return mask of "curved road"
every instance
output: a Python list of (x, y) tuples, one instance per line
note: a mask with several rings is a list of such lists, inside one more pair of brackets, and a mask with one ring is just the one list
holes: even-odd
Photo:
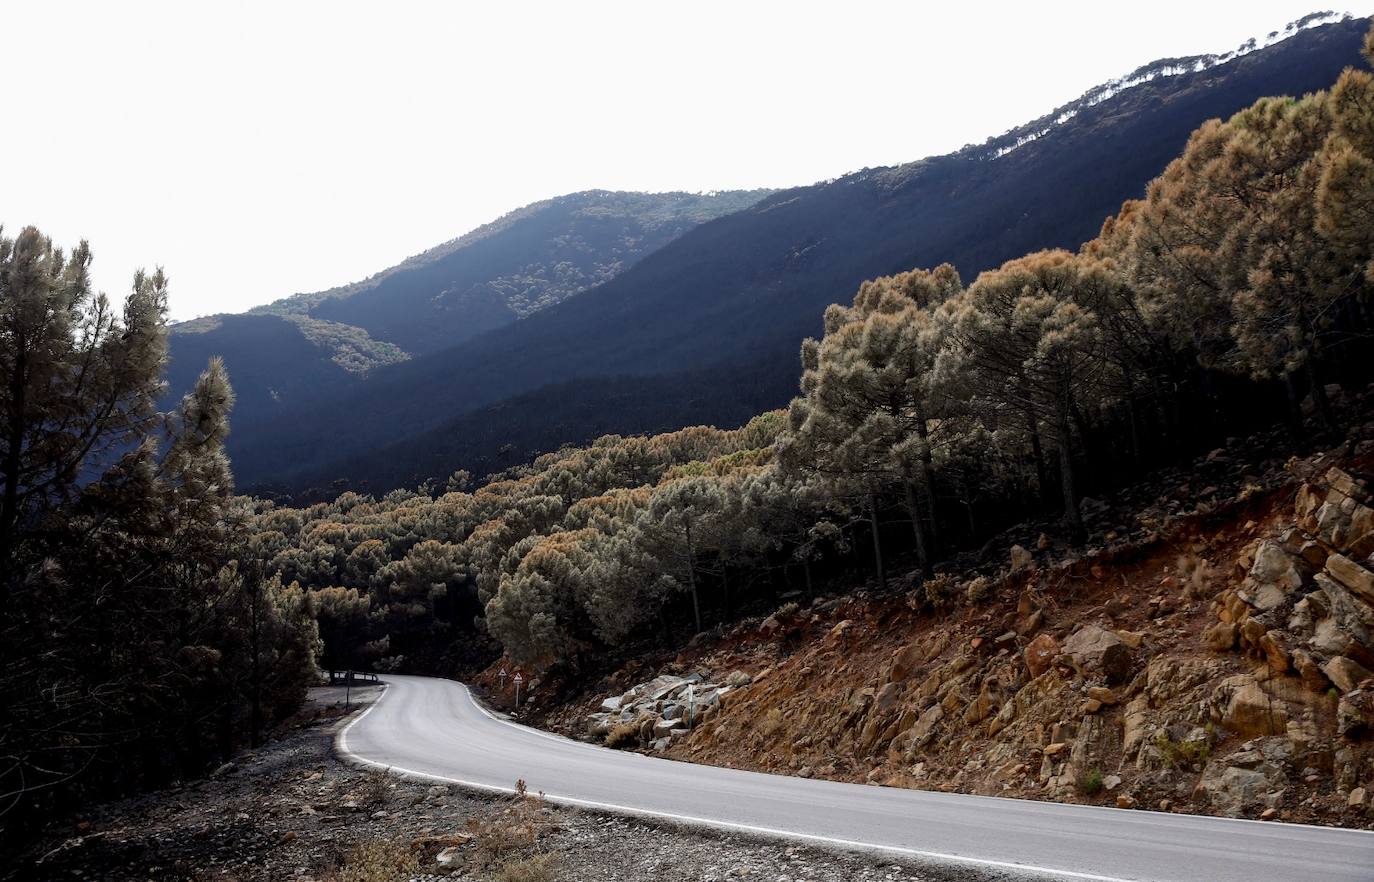
[(437, 780), (510, 793), (517, 778), (556, 802), (656, 816), (757, 833), (783, 835), (842, 846), (870, 848), (976, 868), (1110, 882), (1149, 880), (1156, 882), (1374, 882), (1374, 833), (1359, 831), (895, 789), (771, 775), (677, 762), (583, 744), (496, 718), (478, 705), (463, 685), (449, 680), (387, 675), (384, 696), (337, 736), (341, 753), (367, 764)]

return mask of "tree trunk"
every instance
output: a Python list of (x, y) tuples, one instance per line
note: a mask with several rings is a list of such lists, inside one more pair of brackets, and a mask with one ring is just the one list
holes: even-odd
[(0, 604), (9, 598), (11, 580), (19, 578), (11, 559), (15, 549), (18, 524), (18, 495), (26, 414), (26, 386), (24, 380), (28, 365), (22, 337), (16, 341), (17, 350), (13, 374), (10, 381), (11, 413), (6, 435), (6, 448), (3, 466), (5, 481), (3, 491), (3, 501), (0, 505), (0, 567), (4, 572), (0, 576)]
[(690, 523), (685, 528), (687, 547), (687, 562), (690, 590), (692, 599), (695, 625), (695, 634), (700, 634), (703, 630), (694, 560), (694, 553), (692, 541)]
[(911, 520), (919, 567), (923, 576), (930, 574), (930, 562), (925, 527), (920, 504), (914, 480), (908, 475), (902, 482), (905, 494), (908, 512)]
[(1301, 408), (1302, 395), (1298, 375), (1298, 370), (1287, 370), (1284, 375), (1285, 387), (1287, 395), (1288, 413), (1290, 427), (1299, 438), (1303, 435), (1303, 420)]
[(928, 428), (923, 406), (918, 403), (916, 407), (916, 429), (918, 437), (922, 441), (920, 458), (922, 466), (922, 475), (924, 479), (924, 489), (929, 501), (930, 519), (929, 530), (931, 549), (939, 542), (939, 520), (935, 503), (936, 495), (935, 472), (933, 465), (933, 457), (930, 449)]
[(721, 570), (722, 600), (723, 612), (722, 621), (729, 621), (731, 614), (730, 589), (728, 578), (728, 568), (724, 561), (722, 561)]
[(1071, 443), (1071, 430), (1067, 408), (1061, 408), (1058, 420), (1060, 478), (1064, 509), (1064, 522), (1069, 534), (1070, 543), (1076, 544), (1081, 543), (1086, 534), (1078, 504), (1079, 500), (1075, 483)]
[(877, 496), (876, 491), (870, 491), (868, 499), (869, 517), (872, 536), (876, 573), (880, 591), (886, 592), (887, 583), (880, 536), (877, 503)]
[(1047, 488), (1048, 480), (1042, 446), (1036, 418), (1030, 409), (1026, 408), (1024, 413), (1030, 438), (1033, 456), (1035, 463), (1037, 482), (1037, 493), (1042, 501)]
[(1336, 431), (1337, 423), (1314, 357), (1308, 358), (1305, 364), (1305, 370), (1316, 409), (1323, 425), (1328, 431)]

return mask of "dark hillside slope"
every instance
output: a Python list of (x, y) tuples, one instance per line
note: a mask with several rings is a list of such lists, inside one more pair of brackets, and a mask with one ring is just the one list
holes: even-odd
[(702, 194), (587, 191), (534, 203), (355, 284), (316, 293), (295, 295), (237, 316), (214, 316), (173, 326), (168, 404), (189, 389), (210, 355), (224, 356), (239, 397), (236, 420), (241, 426), (281, 416), (289, 422), (310, 403), (361, 385), (375, 370), (436, 349), (443, 349), (535, 313), (616, 276), (638, 260), (702, 222), (750, 206), (771, 191), (757, 190)]
[[(491, 447), (451, 420), (486, 406), (482, 438), (525, 438), (543, 417), (535, 390), (560, 383), (560, 410), (581, 409), (580, 427), (629, 432), (664, 428), (658, 416), (679, 406), (685, 420), (727, 423), (747, 404), (782, 405), (795, 388), (797, 345), (802, 337), (819, 332), (823, 307), (850, 298), (860, 280), (910, 267), (952, 262), (968, 277), (1028, 251), (1055, 246), (1073, 247), (1096, 234), (1103, 220), (1142, 189), (1182, 148), (1190, 132), (1207, 118), (1227, 116), (1264, 95), (1305, 93), (1329, 86), (1344, 66), (1355, 64), (1367, 21), (1349, 21), (1316, 27), (1235, 60), (1177, 76), (1157, 77), (1107, 98), (1056, 111), (1073, 117), (1007, 153), (1002, 151), (1041, 127), (1042, 120), (978, 148), (893, 168), (863, 171), (831, 182), (779, 192), (747, 210), (701, 225), (603, 286), (463, 345), (385, 369), (357, 393), (310, 409), (291, 422), (250, 427), (238, 435), (236, 464), (245, 480), (293, 487), (338, 478), (375, 490), (416, 476), (397, 449), (364, 456), (407, 438), (405, 457), (441, 472), (493, 456)], [(580, 378), (643, 377), (656, 394), (604, 400), (605, 385), (570, 382)], [(724, 364), (749, 383), (725, 381), (706, 389), (688, 378)], [(589, 436), (573, 434), (558, 440), (577, 443)], [(632, 404), (651, 397), (650, 409)]]

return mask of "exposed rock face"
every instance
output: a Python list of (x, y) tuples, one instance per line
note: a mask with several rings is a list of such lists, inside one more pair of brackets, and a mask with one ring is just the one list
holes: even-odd
[(696, 684), (697, 726), (685, 729), (683, 678), (659, 678), (606, 701), (588, 725), (594, 733), (643, 718), (642, 743), (672, 756), (823, 778), (1290, 820), (1374, 822), (1367, 794), (1357, 810), (1346, 801), (1359, 786), (1374, 791), (1374, 608), (1367, 595), (1374, 568), (1370, 496), (1362, 483), (1325, 462), (1299, 485), (1292, 508), (1293, 483), (1245, 505), (1232, 523), (1216, 519), (1171, 538), (1166, 550), (1137, 552), (1119, 563), (1099, 548), (1055, 564), (1052, 546), (1002, 569), (976, 600), (963, 597), (933, 612), (856, 596), (816, 602), (798, 616), (800, 641), (765, 636), (751, 623), (716, 669), (758, 664), (759, 675), (732, 674), (723, 682), (738, 685), (725, 701), (707, 705), (710, 690), (731, 691), (703, 681)]

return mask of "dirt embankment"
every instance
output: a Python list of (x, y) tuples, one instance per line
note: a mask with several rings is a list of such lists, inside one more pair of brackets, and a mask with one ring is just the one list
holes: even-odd
[[(545, 725), (592, 740), (612, 731), (618, 744), (695, 762), (872, 784), (1374, 828), (1374, 492), (1374, 422), (1365, 422), (1334, 450), (1300, 460), (1265, 459), (1273, 439), (1253, 439), (1135, 489), (1095, 512), (1095, 545), (1077, 553), (1042, 537), (1014, 547), (996, 570), (941, 576), (894, 598), (861, 591), (743, 624), (718, 639), (700, 640), (664, 665), (633, 664), (589, 690), (581, 702), (545, 713)], [(686, 725), (673, 692), (654, 702), (630, 687), (656, 674), (695, 674), (713, 683), (740, 683)]]

